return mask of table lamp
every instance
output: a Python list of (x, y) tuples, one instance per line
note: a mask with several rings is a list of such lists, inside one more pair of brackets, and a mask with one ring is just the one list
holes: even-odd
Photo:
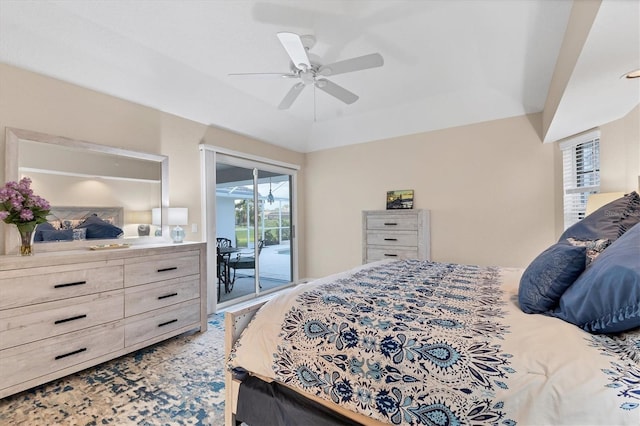
[(182, 225), (187, 225), (188, 221), (188, 208), (168, 208), (168, 224), (176, 226), (171, 230), (171, 237), (174, 243), (182, 243), (185, 237), (185, 232), (181, 226)]

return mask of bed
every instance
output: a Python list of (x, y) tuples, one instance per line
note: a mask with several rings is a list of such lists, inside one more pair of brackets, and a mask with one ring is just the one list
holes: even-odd
[(106, 239), (119, 238), (123, 236), (123, 207), (62, 207), (56, 206), (51, 208), (50, 213), (47, 217), (47, 222), (37, 225), (34, 242), (49, 242), (72, 241), (91, 239)]
[[(594, 257), (594, 246), (577, 245), (569, 232), (524, 269), (478, 266), (410, 260), (376, 262), (295, 287), (278, 295), (226, 313), (226, 340), (228, 354), (226, 424), (243, 421), (252, 426), (278, 424), (455, 425), (459, 424), (490, 425), (593, 424), (640, 425), (640, 230), (640, 215), (627, 214), (622, 224), (618, 215), (611, 239)], [(302, 421), (299, 415), (318, 409), (316, 418)], [(584, 264), (577, 268), (567, 268), (579, 255)], [(296, 395), (314, 403), (301, 406)], [(590, 230), (588, 220), (576, 232)], [(640, 198), (634, 198), (634, 208), (640, 208)], [(556, 299), (550, 309), (547, 305), (549, 298)], [(535, 284), (540, 293), (528, 291)]]

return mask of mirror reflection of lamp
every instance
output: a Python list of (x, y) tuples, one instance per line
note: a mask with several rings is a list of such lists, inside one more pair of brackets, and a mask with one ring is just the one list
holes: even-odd
[(129, 214), (129, 218), (128, 222), (132, 224), (137, 224), (138, 234), (140, 236), (148, 236), (150, 231), (150, 224), (152, 221), (152, 211), (130, 211)]
[(168, 208), (168, 224), (171, 226), (175, 226), (171, 231), (171, 237), (174, 243), (182, 243), (185, 237), (185, 232), (181, 226), (182, 225), (188, 225), (188, 208)]

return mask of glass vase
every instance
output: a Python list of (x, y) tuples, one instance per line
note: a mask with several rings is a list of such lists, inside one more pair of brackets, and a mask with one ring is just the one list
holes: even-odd
[(33, 253), (33, 248), (36, 224), (35, 222), (27, 222), (27, 223), (16, 224), (19, 233), (20, 239), (19, 255), (23, 256), (31, 256)]

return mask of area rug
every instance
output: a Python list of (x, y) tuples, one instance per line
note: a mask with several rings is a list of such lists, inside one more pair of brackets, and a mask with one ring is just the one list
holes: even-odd
[(184, 334), (133, 353), (66, 377), (0, 400), (0, 424), (9, 425), (224, 425), (224, 314), (217, 314), (209, 318), (208, 332)]

